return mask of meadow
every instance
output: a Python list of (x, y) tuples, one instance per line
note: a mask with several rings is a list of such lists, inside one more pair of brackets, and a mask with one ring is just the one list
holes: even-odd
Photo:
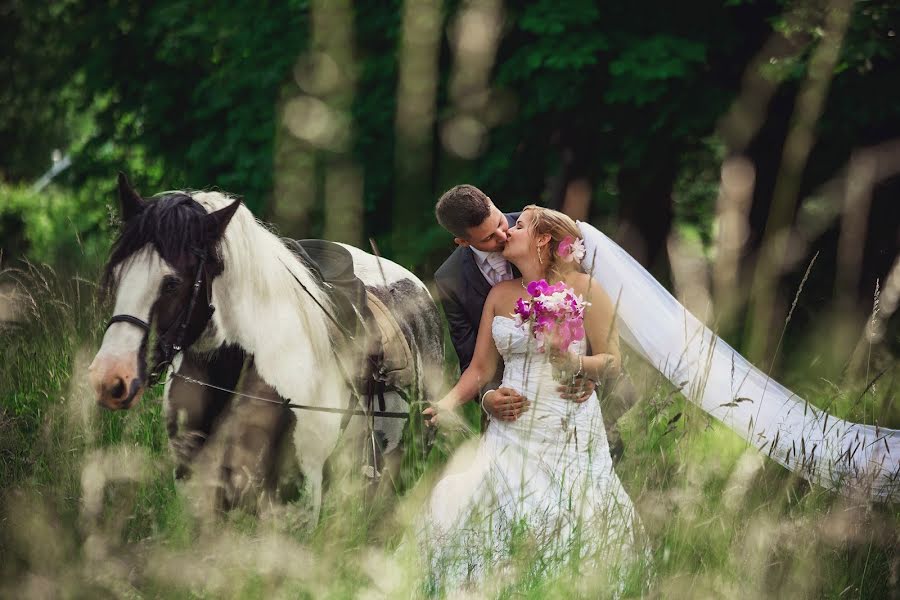
[[(221, 598), (398, 598), (428, 593), (421, 566), (398, 548), (420, 503), (452, 450), (476, 433), (440, 435), (423, 471), (419, 466), (399, 496), (366, 503), (354, 483), (335, 477), (328, 487), (321, 522), (309, 525), (302, 500), (271, 506), (258, 513), (215, 514), (191, 485), (175, 484), (157, 388), (132, 411), (113, 413), (99, 409), (86, 382), (86, 368), (97, 348), (109, 310), (98, 297), (94, 276), (63, 276), (47, 266), (24, 264), (3, 271), (3, 280), (20, 283), (19, 321), (5, 323), (0, 335), (4, 355), (0, 368), (0, 596), (13, 598)], [(546, 598), (604, 597), (715, 598), (881, 598), (898, 596), (900, 514), (894, 504), (875, 504), (851, 491), (838, 495), (811, 485), (777, 465), (688, 402), (650, 367), (627, 355), (626, 368), (641, 393), (639, 402), (619, 421), (625, 450), (615, 469), (635, 503), (644, 526), (649, 552), (629, 573), (622, 590), (599, 574), (568, 568), (543, 577), (530, 568), (528, 544), (523, 544), (514, 569), (479, 589), (446, 591), (450, 597)], [(866, 355), (863, 375), (825, 382), (816, 375), (822, 340), (813, 335), (793, 347), (784, 380), (817, 404), (849, 419), (889, 419), (897, 389), (894, 357), (877, 350)]]

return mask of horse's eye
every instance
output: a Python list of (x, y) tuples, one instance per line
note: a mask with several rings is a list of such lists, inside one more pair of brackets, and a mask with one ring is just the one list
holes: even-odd
[(181, 284), (181, 279), (177, 277), (173, 276), (167, 276), (163, 279), (162, 286), (162, 292), (165, 294), (171, 294), (177, 291)]

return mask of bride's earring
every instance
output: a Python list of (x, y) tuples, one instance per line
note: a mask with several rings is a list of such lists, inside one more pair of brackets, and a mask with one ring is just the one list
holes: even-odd
[(540, 250), (540, 247), (538, 247), (538, 249), (537, 253), (540, 265), (543, 266), (543, 263), (542, 254)]

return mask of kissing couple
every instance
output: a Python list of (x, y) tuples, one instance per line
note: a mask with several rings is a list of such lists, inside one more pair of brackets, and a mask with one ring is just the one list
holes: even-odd
[(488, 424), (472, 455), (459, 451), (432, 493), (418, 533), (428, 552), (433, 582), (440, 587), (476, 582), (509, 559), (517, 535), (531, 538), (542, 555), (533, 565), (562, 565), (566, 557), (577, 559), (582, 567), (601, 559), (606, 568), (635, 546), (635, 531), (640, 529), (632, 503), (616, 475), (596, 389), (613, 383), (622, 371), (614, 303), (599, 283), (586, 273), (590, 257), (585, 246), (584, 223), (577, 223), (562, 213), (530, 204), (519, 213), (503, 214), (482, 191), (472, 185), (459, 185), (446, 192), (436, 204), (436, 218), (454, 237), (458, 247), (434, 276), (462, 371), (459, 381), (444, 398), (424, 411), (429, 425), (442, 426), (462, 404), (479, 397)]

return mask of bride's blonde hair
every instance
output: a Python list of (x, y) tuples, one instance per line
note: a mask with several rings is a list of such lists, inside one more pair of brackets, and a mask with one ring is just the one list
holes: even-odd
[(564, 213), (536, 205), (527, 205), (522, 212), (531, 211), (532, 217), (529, 230), (534, 236), (549, 234), (551, 239), (547, 246), (549, 252), (547, 256), (539, 255), (542, 260), (548, 267), (547, 271), (548, 277), (553, 277), (560, 280), (564, 273), (572, 269), (583, 272), (580, 264), (576, 261), (566, 262), (558, 254), (559, 243), (569, 236), (573, 240), (581, 239), (581, 234), (574, 220)]

